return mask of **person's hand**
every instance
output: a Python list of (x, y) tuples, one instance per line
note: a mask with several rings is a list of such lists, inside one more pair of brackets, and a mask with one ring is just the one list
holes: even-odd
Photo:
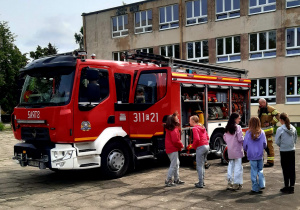
[(271, 125), (267, 122), (264, 123), (266, 127), (267, 126)]

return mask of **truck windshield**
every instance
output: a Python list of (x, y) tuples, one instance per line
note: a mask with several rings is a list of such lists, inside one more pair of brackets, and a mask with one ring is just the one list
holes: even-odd
[(33, 107), (54, 106), (65, 105), (69, 103), (71, 97), (73, 84), (74, 76), (75, 69), (65, 69), (58, 68), (54, 69), (48, 70), (43, 69), (32, 71), (27, 74), (23, 87), (21, 95), (20, 102), (19, 106)]

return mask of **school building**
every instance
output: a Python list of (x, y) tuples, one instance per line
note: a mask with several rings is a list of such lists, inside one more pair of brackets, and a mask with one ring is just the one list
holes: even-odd
[(135, 3), (88, 13), (83, 13), (84, 46), (89, 55), (95, 53), (98, 59), (123, 60), (123, 52), (134, 49), (146, 52), (199, 62), (222, 65), (249, 70), (248, 77), (252, 80), (251, 95), (251, 115), (257, 115), (258, 99), (263, 97), (280, 112), (288, 112), (291, 121), (300, 125), (300, 0), (172, 0), (147, 0)]

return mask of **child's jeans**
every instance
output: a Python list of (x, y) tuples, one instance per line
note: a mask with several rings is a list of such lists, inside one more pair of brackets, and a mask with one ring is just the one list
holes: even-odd
[(209, 150), (209, 146), (207, 145), (202, 145), (204, 146), (197, 147), (196, 152), (196, 166), (198, 174), (199, 182), (200, 185), (203, 186), (205, 172), (205, 168), (204, 166), (207, 155)]
[[(258, 192), (260, 188), (264, 188), (265, 186), (265, 179), (263, 173), (263, 159), (259, 160), (250, 160), (251, 170), (251, 175), (252, 187), (252, 191)], [(258, 175), (258, 179), (257, 181), (257, 177)]]
[(234, 184), (243, 184), (243, 173), (242, 158), (237, 158), (239, 159), (233, 159), (229, 160), (227, 172), (227, 179), (229, 183)]
[(167, 176), (167, 180), (171, 180), (174, 175), (174, 180), (178, 180), (179, 178), (179, 164), (180, 164), (178, 156), (178, 152), (175, 152), (167, 154), (171, 162), (170, 165)]

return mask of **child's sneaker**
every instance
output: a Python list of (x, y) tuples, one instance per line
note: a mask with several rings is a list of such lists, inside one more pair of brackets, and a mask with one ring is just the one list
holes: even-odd
[(232, 190), (233, 186), (233, 184), (229, 182), (228, 181), (227, 190)]
[(177, 184), (184, 184), (185, 182), (179, 179), (178, 180), (174, 180), (174, 183)]
[(198, 188), (203, 188), (203, 184), (200, 184), (200, 182), (196, 183), (195, 182), (195, 187)]
[(292, 194), (294, 193), (294, 186), (290, 186), (292, 187), (289, 187), (289, 193)]
[(177, 185), (173, 183), (172, 179), (168, 180), (165, 180), (165, 186), (168, 187), (176, 186)]
[(240, 189), (240, 185), (238, 184), (233, 184), (232, 190), (240, 190), (242, 187)]

